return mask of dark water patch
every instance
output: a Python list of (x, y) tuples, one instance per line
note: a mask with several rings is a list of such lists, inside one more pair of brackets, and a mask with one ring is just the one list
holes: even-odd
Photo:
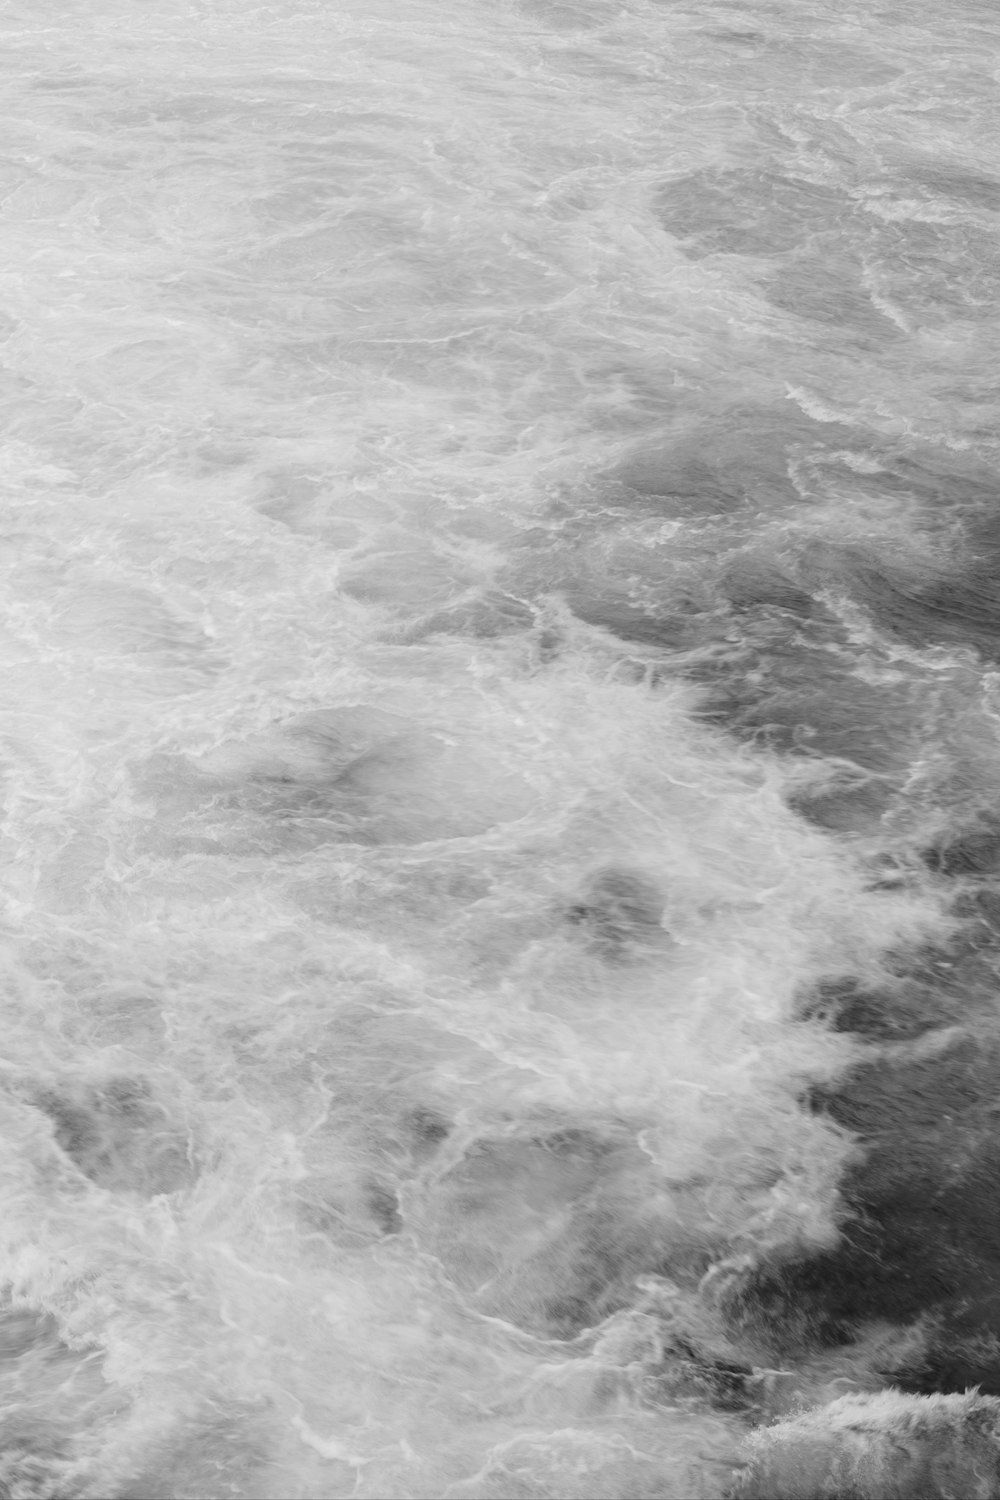
[(800, 246), (823, 229), (833, 226), (851, 208), (850, 200), (832, 188), (790, 174), (786, 175), (763, 168), (706, 168), (664, 184), (655, 195), (655, 211), (662, 226), (680, 241), (685, 254), (696, 260), (712, 254), (763, 256), (782, 253)]
[(452, 1128), (451, 1123), (435, 1112), (423, 1108), (415, 1110), (408, 1118), (407, 1122), (417, 1149), (422, 1154), (433, 1153), (449, 1136)]
[(825, 549), (822, 569), (796, 559), (774, 560), (749, 552), (714, 569), (709, 565), (698, 580), (661, 579), (659, 590), (642, 585), (642, 598), (629, 597), (612, 582), (566, 589), (563, 597), (578, 617), (625, 642), (667, 656), (664, 666), (704, 688), (699, 717), (743, 739), (786, 754), (830, 761), (829, 780), (795, 789), (796, 807), (818, 824), (832, 829), (861, 827), (886, 810), (902, 776), (924, 749), (926, 684), (917, 665), (873, 660), (867, 645), (859, 645), (823, 596), (823, 587), (835, 582), (846, 595), (850, 588), (849, 565), (840, 553)]
[(736, 561), (728, 568), (721, 581), (721, 591), (735, 610), (745, 612), (765, 608), (783, 611), (804, 620), (826, 617), (826, 611), (778, 562), (750, 554)]
[(607, 631), (621, 641), (658, 651), (680, 652), (689, 650), (699, 644), (705, 632), (705, 612), (699, 603), (670, 592), (662, 604), (638, 604), (610, 590), (598, 598), (590, 588), (586, 592), (570, 587), (563, 596), (575, 616), (585, 623)]
[(188, 1139), (153, 1095), (145, 1081), (127, 1077), (116, 1077), (94, 1086), (67, 1084), (58, 1089), (46, 1089), (34, 1096), (34, 1103), (52, 1119), (56, 1143), (90, 1180), (109, 1191), (129, 1191), (152, 1197), (190, 1186), (196, 1174), (189, 1156)]
[[(884, 778), (903, 773), (922, 746), (915, 705), (917, 685), (899, 674), (895, 680), (875, 681), (864, 670), (864, 662), (847, 649), (777, 621), (763, 622), (741, 641), (717, 646), (686, 664), (687, 675), (707, 689), (699, 714), (707, 721), (748, 740), (787, 754), (826, 758)], [(851, 800), (842, 782), (841, 794)]]
[(353, 1184), (336, 1177), (330, 1182), (321, 1175), (298, 1186), (294, 1194), (293, 1208), (297, 1222), (307, 1238), (317, 1238), (338, 1250), (357, 1251), (366, 1249), (383, 1238), (401, 1233), (405, 1226), (397, 1189), (391, 1182), (371, 1176)]
[(759, 1379), (752, 1366), (743, 1362), (736, 1357), (698, 1346), (694, 1340), (675, 1334), (668, 1341), (661, 1364), (650, 1375), (650, 1393), (655, 1401), (664, 1403), (693, 1398), (702, 1400), (717, 1410), (753, 1414), (759, 1407)]
[(948, 518), (958, 515), (973, 528), (981, 524), (996, 527), (1000, 480), (993, 468), (974, 455), (927, 445), (895, 445), (875, 442), (870, 453), (880, 466), (872, 475), (855, 475), (858, 485), (870, 486), (872, 494), (914, 499), (920, 504), (922, 521), (930, 523), (937, 516)]
[[(333, 1146), (334, 1171), (329, 1171), (330, 1159), (323, 1150), (310, 1175), (295, 1186), (292, 1211), (307, 1237), (319, 1237), (339, 1249), (363, 1250), (382, 1238), (402, 1233), (406, 1226), (403, 1187), (429, 1168), (452, 1130), (452, 1123), (432, 1109), (420, 1107), (384, 1120), (368, 1144), (370, 1169), (345, 1173), (339, 1169), (341, 1152)], [(407, 1065), (399, 1070), (406, 1078)]]
[[(923, 857), (929, 868), (936, 873), (948, 877), (988, 877), (1000, 873), (1000, 827), (989, 826), (985, 821), (982, 825), (964, 832), (947, 832), (923, 853)], [(982, 908), (983, 915), (993, 909), (988, 901)]]
[(1000, 1043), (996, 1038), (996, 997), (1000, 980), (1000, 894), (989, 885), (961, 891), (953, 906), (960, 923), (950, 941), (887, 957), (881, 984), (848, 977), (821, 984), (803, 1004), (803, 1013), (879, 1046), (846, 1079), (813, 1092), (810, 1105), (857, 1139), (860, 1153), (841, 1181), (843, 1216), (841, 1238), (834, 1250), (793, 1262), (772, 1261), (758, 1270), (738, 1299), (736, 1324), (764, 1327), (782, 1350), (846, 1344), (881, 1319), (906, 1327), (919, 1319), (925, 1331), (921, 1358), (883, 1373), (896, 1384), (913, 1391), (959, 1391), (974, 1383), (1000, 1394), (1000, 1216), (996, 1186), (1000, 1176)]
[(932, 198), (945, 198), (972, 208), (1000, 213), (1000, 179), (988, 174), (967, 171), (961, 168), (934, 161), (910, 167), (905, 174), (908, 179), (927, 189)]
[(988, 661), (1000, 661), (1000, 581), (992, 568), (976, 563), (962, 569), (912, 565), (908, 570), (897, 564), (883, 563), (853, 550), (842, 556), (844, 575), (853, 595), (871, 614), (881, 628), (918, 647), (930, 645), (973, 648)]
[(579, 900), (567, 908), (567, 919), (580, 929), (589, 945), (599, 956), (612, 963), (627, 962), (644, 952), (661, 948), (668, 937), (662, 926), (664, 898), (657, 886), (643, 874), (626, 868), (609, 867), (594, 874), (587, 883)]
[[(840, 1184), (844, 1215), (837, 1247), (804, 1259), (764, 1262), (738, 1291), (731, 1310), (736, 1324), (762, 1330), (784, 1351), (849, 1343), (869, 1325), (886, 1321), (904, 1326), (929, 1317), (936, 1329), (929, 1350), (966, 1339), (1000, 1336), (1000, 1106), (997, 1101), (1000, 1043), (951, 1030), (917, 1051), (883, 1052), (859, 1065), (841, 1084), (816, 1091), (813, 1106), (858, 1140), (859, 1152)], [(939, 1389), (964, 1389), (973, 1374), (954, 1356), (948, 1373), (942, 1364), (935, 1378), (957, 1382)], [(988, 1376), (989, 1389), (998, 1388), (999, 1368)], [(902, 1383), (909, 1377), (906, 1370), (892, 1373)]]
[[(926, 1319), (921, 1325), (920, 1349), (907, 1359), (894, 1363), (883, 1371), (884, 1377), (902, 1390), (923, 1395), (977, 1389), (991, 1396), (1000, 1396), (1000, 1339), (988, 1330), (981, 1332), (974, 1326), (964, 1329), (956, 1324), (956, 1320)], [(960, 1322), (974, 1325), (974, 1317)]]
[(1000, 294), (1000, 277), (991, 229), (964, 215), (961, 222), (931, 222), (914, 217), (887, 220), (880, 216), (874, 221), (869, 240), (880, 291), (917, 322), (944, 323), (955, 318), (966, 319), (985, 310), (995, 311)]
[(669, 450), (654, 450), (633, 456), (613, 471), (613, 477), (629, 491), (637, 495), (662, 500), (664, 513), (681, 516), (722, 516), (738, 510), (747, 503), (747, 490), (739, 476), (730, 474), (701, 458), (685, 456)]
[(782, 265), (780, 272), (767, 283), (766, 294), (770, 304), (797, 317), (835, 329), (848, 329), (855, 333), (881, 339), (903, 337), (901, 328), (876, 306), (863, 282), (861, 265), (845, 257), (839, 239), (834, 245), (820, 245)]
[(778, 408), (749, 405), (730, 408), (718, 415), (706, 417), (695, 427), (636, 450), (604, 473), (604, 479), (626, 487), (632, 505), (671, 517), (726, 517), (749, 509), (765, 511), (801, 506), (801, 497), (791, 477), (792, 463), (804, 453), (824, 452), (834, 445), (847, 449), (857, 444), (858, 437), (847, 424), (815, 421), (790, 402)]
[(754, 47), (767, 42), (766, 34), (757, 31), (723, 28), (713, 30), (710, 34), (712, 40), (741, 47)]
[(873, 1042), (895, 1042), (912, 1040), (930, 1031), (952, 1024), (956, 1018), (954, 1012), (943, 1009), (938, 998), (929, 987), (903, 983), (877, 988), (853, 977), (823, 980), (801, 1005), (801, 1013), (805, 1018), (823, 1021), (835, 1032), (853, 1034)]
[(959, 895), (954, 904), (954, 912), (968, 923), (966, 929), (970, 943), (989, 951), (1000, 945), (1000, 890), (986, 886), (977, 889), (965, 890)]
[(382, 1183), (372, 1182), (367, 1189), (367, 1205), (372, 1217), (382, 1234), (391, 1235), (400, 1233), (405, 1225), (401, 1212), (398, 1195), (392, 1188)]
[[(816, 771), (796, 773), (788, 788), (789, 803), (808, 821), (835, 834), (871, 833), (898, 805), (903, 788), (928, 757), (928, 734), (958, 755), (962, 733), (957, 720), (941, 720), (929, 731), (933, 702), (947, 695), (959, 717), (979, 713), (968, 693), (977, 660), (1000, 660), (1000, 593), (991, 562), (880, 555), (786, 531), (772, 555), (740, 542), (726, 522), (720, 529), (717, 557), (701, 555), (700, 573), (684, 539), (643, 556), (608, 549), (607, 576), (601, 577), (595, 558), (562, 588), (563, 599), (577, 616), (641, 651), (654, 673), (684, 676), (702, 689), (700, 718), (742, 740), (789, 757), (817, 762)], [(924, 662), (921, 651), (959, 652), (949, 661)], [(960, 529), (952, 518), (948, 541), (954, 544)], [(942, 853), (942, 873), (958, 857)], [(891, 475), (902, 485), (911, 475)]]
[(867, 832), (874, 828), (892, 807), (897, 788), (889, 778), (860, 775), (840, 770), (827, 783), (802, 788), (790, 793), (786, 799), (789, 806), (807, 821), (830, 832), (843, 834)]
[[(718, 582), (718, 593), (730, 606), (701, 616), (702, 642), (677, 669), (706, 688), (701, 713), (710, 722), (781, 753), (825, 759), (830, 775), (824, 780), (803, 781), (790, 793), (802, 815), (834, 832), (869, 828), (888, 811), (907, 771), (927, 755), (928, 674), (918, 655), (902, 656), (894, 645), (900, 641), (917, 650), (956, 650), (951, 677), (942, 674), (940, 658), (934, 663), (934, 692), (946, 691), (957, 673), (975, 671), (974, 653), (990, 663), (1000, 659), (1000, 585), (990, 565), (886, 561), (856, 549), (806, 545), (801, 555), (771, 564), (749, 559), (729, 566)], [(858, 629), (858, 605), (881, 636)], [(965, 691), (956, 678), (955, 691), (971, 710)]]

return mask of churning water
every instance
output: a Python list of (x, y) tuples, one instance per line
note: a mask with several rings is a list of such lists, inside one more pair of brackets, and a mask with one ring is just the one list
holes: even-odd
[[(996, 1493), (993, 1395), (1000, 1393), (1000, 491), (996, 482), (1000, 303), (1000, 21), (990, 0), (273, 0), (9, 0), (2, 14), (2, 343), (3, 1021), (0, 1051), (0, 1493), (14, 1498), (558, 1500), (788, 1494), (927, 1495)], [(964, 1480), (926, 1479), (943, 1430)]]

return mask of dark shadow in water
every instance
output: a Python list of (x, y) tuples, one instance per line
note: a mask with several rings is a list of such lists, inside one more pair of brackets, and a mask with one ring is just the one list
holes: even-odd
[(367, 1192), (367, 1206), (373, 1220), (383, 1235), (393, 1235), (401, 1232), (404, 1227), (404, 1223), (397, 1194), (392, 1188), (384, 1184), (373, 1181), (369, 1186)]
[(803, 788), (789, 794), (787, 801), (789, 806), (807, 821), (832, 833), (867, 832), (878, 825), (879, 821), (890, 808), (896, 787), (892, 778), (841, 773), (822, 785)]
[[(706, 721), (781, 753), (825, 758), (867, 774), (816, 793), (816, 800), (880, 797), (872, 777), (898, 771), (908, 764), (913, 748), (909, 684), (872, 681), (842, 623), (789, 572), (751, 558), (728, 569), (719, 586), (730, 605), (716, 640), (680, 665), (685, 674), (707, 689), (700, 713)], [(810, 794), (802, 793), (805, 811)]]
[(661, 1364), (649, 1377), (654, 1400), (667, 1404), (694, 1397), (707, 1403), (718, 1410), (750, 1414), (759, 1408), (758, 1378), (751, 1365), (698, 1347), (693, 1341), (681, 1335), (674, 1335), (668, 1339)]
[(421, 1157), (432, 1154), (450, 1135), (452, 1127), (451, 1123), (433, 1111), (425, 1108), (418, 1108), (407, 1117), (406, 1123), (412, 1133), (416, 1153)]
[(943, 1009), (940, 999), (929, 986), (902, 982), (897, 986), (876, 988), (853, 978), (823, 981), (803, 1005), (801, 1013), (804, 1019), (824, 1021), (834, 1032), (852, 1034), (871, 1042), (895, 1042), (912, 1040), (928, 1032), (954, 1023), (960, 1018), (961, 1006)]
[(569, 921), (580, 928), (588, 944), (598, 956), (611, 963), (624, 963), (640, 955), (642, 951), (661, 946), (666, 937), (662, 924), (664, 897), (652, 881), (639, 872), (619, 867), (608, 867), (591, 876), (578, 902), (569, 907), (566, 914)]
[[(807, 820), (837, 833), (875, 828), (917, 762), (927, 755), (929, 692), (947, 688), (938, 657), (932, 683), (919, 657), (899, 654), (896, 641), (921, 649), (963, 650), (954, 671), (975, 669), (974, 653), (987, 663), (1000, 660), (1000, 590), (984, 564), (934, 569), (881, 564), (850, 549), (824, 549), (821, 557), (770, 561), (751, 553), (728, 563), (700, 593), (665, 586), (663, 600), (641, 605), (611, 592), (568, 600), (579, 615), (631, 644), (658, 654), (657, 675), (686, 677), (704, 689), (698, 714), (711, 725), (779, 754), (825, 762), (824, 774), (789, 790), (793, 805)], [(989, 829), (969, 830), (966, 858), (985, 859)], [(948, 873), (962, 857), (957, 847), (951, 854), (941, 851), (937, 868)], [(857, 609), (863, 609), (875, 630), (858, 627)]]
[(944, 197), (972, 208), (1000, 214), (1000, 179), (967, 171), (960, 167), (944, 164), (933, 158), (908, 169), (906, 176), (930, 190), (934, 197)]
[(824, 621), (833, 626), (827, 610), (777, 562), (751, 554), (741, 558), (727, 567), (720, 584), (720, 591), (737, 618), (762, 610), (780, 611), (798, 621)]
[(985, 877), (1000, 874), (1000, 829), (990, 826), (985, 819), (982, 826), (963, 832), (949, 832), (924, 852), (924, 859), (930, 869), (939, 874), (950, 877)]
[(709, 723), (782, 754), (808, 756), (847, 764), (856, 769), (849, 780), (842, 773), (836, 787), (801, 794), (803, 812), (818, 822), (837, 821), (841, 809), (823, 807), (830, 798), (842, 805), (858, 799), (879, 801), (884, 794), (872, 777), (891, 777), (906, 770), (919, 748), (919, 728), (913, 710), (914, 684), (904, 679), (881, 683), (859, 670), (863, 663), (829, 631), (792, 630), (778, 622), (759, 620), (746, 629), (743, 641), (705, 652), (687, 665), (687, 674), (707, 689), (699, 714)]
[(863, 281), (863, 270), (860, 260), (845, 252), (839, 236), (833, 234), (783, 262), (778, 273), (766, 285), (766, 296), (771, 305), (800, 318), (857, 336), (898, 339), (904, 337), (901, 329), (874, 304)]
[(925, 1318), (931, 1331), (919, 1368), (885, 1372), (905, 1389), (958, 1391), (975, 1382), (994, 1394), (1000, 1392), (1000, 1060), (1000, 1043), (952, 1030), (941, 1032), (940, 1046), (917, 1056), (882, 1053), (858, 1066), (841, 1084), (814, 1091), (811, 1106), (854, 1135), (863, 1149), (840, 1184), (844, 1215), (840, 1242), (834, 1249), (804, 1259), (765, 1261), (740, 1289), (731, 1308), (734, 1324), (764, 1332), (776, 1347), (789, 1353), (850, 1342), (868, 1325), (887, 1321), (904, 1327)]
[(597, 598), (591, 590), (584, 592), (571, 586), (564, 590), (564, 597), (576, 617), (588, 624), (608, 631), (622, 641), (646, 649), (684, 652), (698, 645), (704, 633), (705, 619), (702, 605), (676, 594), (662, 607), (637, 605), (622, 595), (615, 595), (610, 591)]
[(730, 408), (690, 431), (678, 432), (659, 443), (651, 442), (631, 453), (599, 476), (610, 489), (610, 498), (623, 504), (630, 513), (652, 514), (696, 520), (772, 514), (787, 509), (794, 513), (802, 506), (802, 497), (792, 478), (793, 460), (804, 453), (820, 453), (833, 444), (846, 451), (857, 446), (857, 437), (846, 424), (814, 421), (791, 403), (779, 409), (753, 406)]
[(57, 1143), (93, 1183), (111, 1191), (133, 1191), (149, 1196), (172, 1192), (190, 1185), (196, 1176), (188, 1155), (187, 1136), (176, 1127), (143, 1080), (119, 1076), (92, 1087), (67, 1084), (62, 1090), (46, 1089), (35, 1096), (33, 1102), (52, 1119)]
[[(699, 536), (700, 561), (697, 580), (689, 567), (682, 580), (669, 572), (658, 589), (652, 566), (637, 598), (628, 578), (595, 574), (575, 591), (564, 589), (574, 613), (628, 641), (668, 652), (715, 651), (716, 679), (729, 678), (737, 695), (746, 698), (760, 664), (740, 657), (740, 650), (776, 655), (770, 677), (794, 676), (794, 663), (783, 669), (781, 659), (806, 659), (809, 674), (824, 669), (817, 653), (843, 652), (841, 665), (828, 664), (823, 677), (849, 675), (868, 651), (830, 597), (858, 605), (887, 637), (918, 647), (969, 648), (991, 662), (1000, 658), (1000, 482), (980, 461), (932, 449), (882, 451), (844, 424), (815, 422), (791, 407), (778, 413), (747, 407), (629, 455), (601, 477), (607, 491), (580, 499), (607, 527), (608, 505), (626, 515), (655, 515), (718, 526), (718, 532)], [(868, 507), (882, 502), (899, 516), (902, 545), (893, 555), (825, 542), (789, 526), (778, 558), (751, 551), (733, 558), (746, 531), (742, 518), (803, 515), (803, 483), (818, 498), (836, 499), (846, 488)], [(875, 472), (859, 471), (845, 460), (853, 454), (880, 465)], [(901, 556), (916, 535), (925, 534), (924, 555)], [(694, 666), (709, 677), (713, 661)], [(716, 570), (713, 548), (725, 562)]]
[(988, 661), (1000, 660), (1000, 581), (993, 567), (976, 563), (963, 569), (906, 571), (899, 567), (879, 564), (856, 553), (844, 553), (845, 579), (854, 597), (869, 611), (879, 626), (915, 646), (971, 647)]
[(654, 208), (661, 225), (680, 242), (685, 254), (696, 260), (715, 253), (755, 256), (768, 256), (792, 250), (852, 212), (852, 201), (838, 190), (807, 179), (759, 169), (709, 167), (665, 183), (656, 194)]

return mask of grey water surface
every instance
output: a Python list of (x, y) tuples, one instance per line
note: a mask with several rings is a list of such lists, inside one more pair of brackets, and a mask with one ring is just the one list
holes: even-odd
[(683, 1500), (745, 1495), (1000, 1495), (1000, 1021), (1000, 96), (1000, 17), (991, 0), (272, 0), (8, 0), (0, 13), (0, 766), (5, 803), (0, 848), (0, 1495), (12, 1500)]

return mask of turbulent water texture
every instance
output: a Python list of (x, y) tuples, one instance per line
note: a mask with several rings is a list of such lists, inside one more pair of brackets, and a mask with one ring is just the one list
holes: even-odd
[(563, 1500), (1000, 1495), (1000, 588), (999, 402), (1000, 25), (994, 0), (489, 0), (9, 0), (0, 16), (0, 358), (3, 987), (0, 1077), (0, 1495), (13, 1500)]

